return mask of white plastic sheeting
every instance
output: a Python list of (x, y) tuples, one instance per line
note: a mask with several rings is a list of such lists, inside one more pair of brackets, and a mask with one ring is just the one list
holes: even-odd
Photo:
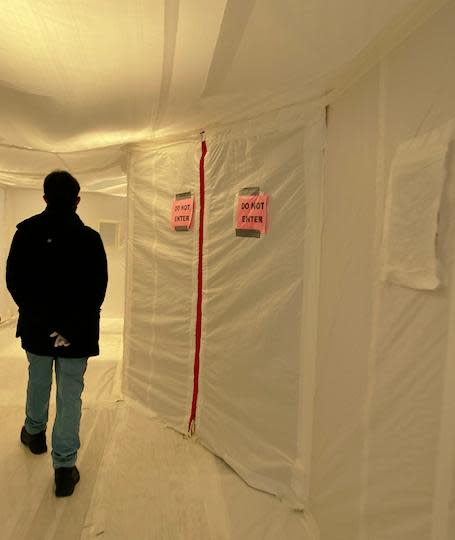
[[(294, 112), (264, 118), (262, 125), (245, 125), (208, 136), (205, 162), (205, 211), (203, 257), (202, 336), (196, 430), (197, 437), (241, 474), (252, 485), (280, 496), (296, 507), (303, 507), (305, 484), (303, 430), (313, 411), (303, 408), (305, 372), (312, 373), (315, 359), (310, 353), (306, 358), (303, 348), (316, 339), (311, 322), (304, 324), (304, 317), (310, 318), (317, 304), (317, 288), (308, 285), (319, 256), (310, 237), (318, 234), (317, 194), (322, 182), (323, 115), (298, 120)], [(198, 207), (200, 199), (198, 159), (202, 153), (197, 140), (158, 147), (142, 146), (132, 150), (129, 172), (131, 235), (129, 266), (130, 280), (125, 378), (126, 392), (158, 413), (173, 427), (187, 434), (193, 395), (198, 258), (199, 254), (198, 218), (189, 232), (177, 232), (170, 228), (171, 203), (176, 193), (193, 192)], [(258, 186), (270, 198), (269, 231), (260, 238), (236, 238), (234, 217), (236, 197), (242, 188)], [(311, 430), (305, 443), (310, 448)]]
[[(5, 30), (0, 37), (0, 59), (5, 68), (0, 94), (6, 106), (0, 122), (0, 182), (34, 186), (51, 167), (66, 167), (79, 175), (85, 188), (121, 193), (129, 177), (129, 264), (127, 296), (125, 392), (179, 431), (186, 434), (192, 402), (198, 267), (198, 209), (192, 231), (177, 234), (170, 229), (171, 202), (176, 193), (192, 191), (199, 206), (199, 129), (205, 129), (207, 141), (202, 348), (196, 437), (234, 467), (250, 484), (273, 493), (305, 512), (296, 514), (308, 524), (314, 518), (322, 540), (450, 540), (455, 535), (454, 300), (453, 276), (454, 200), (453, 140), (445, 130), (454, 117), (455, 2), (442, 0), (378, 2), (360, 0), (287, 2), (221, 1), (99, 3), (96, 13), (83, 2), (11, 2), (0, 15)], [(435, 207), (413, 243), (431, 246), (431, 284), (423, 291), (382, 282), (382, 254), (404, 228), (386, 225), (396, 179), (391, 166), (399, 148), (416, 148), (420, 159), (426, 139), (439, 139), (444, 151), (431, 198), (440, 212), (435, 231)], [(99, 486), (90, 485), (98, 505), (85, 523), (87, 534), (127, 530), (129, 522), (109, 509), (125, 507), (134, 515), (136, 498), (129, 489), (117, 499), (115, 490), (132, 478), (149, 503), (156, 500), (145, 482), (156, 463), (147, 435), (136, 437), (138, 431), (155, 434), (154, 426), (129, 411), (106, 422), (115, 442), (134, 434), (134, 446), (107, 449)], [(223, 535), (210, 519), (226, 518), (211, 475), (206, 498), (194, 474), (185, 486), (182, 522), (165, 524), (172, 509), (156, 507), (160, 534), (188, 537), (187, 522), (215, 538)], [(259, 239), (234, 237), (234, 199), (240, 188), (254, 184), (271, 195), (270, 232)], [(183, 453), (200, 448), (174, 434), (160, 450), (177, 455), (179, 479), (198, 457)], [(267, 527), (271, 537), (298, 538), (301, 531), (279, 528)], [(164, 476), (154, 475), (168, 498), (167, 478), (179, 485), (170, 464)], [(265, 530), (245, 527), (225, 535), (249, 539)], [(326, 189), (320, 194), (322, 158), (327, 145)], [(327, 141), (323, 138), (322, 107), (329, 103)], [(317, 538), (317, 528), (306, 528), (303, 538)], [(139, 535), (147, 534), (142, 526), (143, 511), (136, 522)], [(214, 503), (207, 517), (198, 512)], [(185, 503), (195, 509), (190, 522)], [(241, 505), (251, 509), (249, 495)], [(320, 220), (321, 194), (325, 212)]]
[[(95, 4), (73, 0), (16, 0), (5, 5), (0, 14), (0, 24), (3, 30), (0, 37), (0, 99), (2, 106), (0, 125), (0, 181), (38, 187), (43, 175), (54, 168), (66, 168), (77, 174), (87, 189), (125, 189), (125, 163), (121, 145), (132, 142), (221, 125), (294, 103), (326, 102), (326, 96), (339, 88), (341, 72), (357, 58), (364, 68), (363, 52), (373, 41), (390, 46), (446, 0), (342, 0), (288, 0), (284, 3), (273, 0), (130, 0), (126, 2), (99, 0)], [(388, 28), (396, 28), (396, 36), (387, 32)]]
[[(82, 446), (78, 458), (81, 481), (70, 499), (56, 499), (53, 493), (53, 473), (50, 455), (34, 456), (19, 442), (19, 432), (23, 421), (28, 362), (14, 337), (14, 325), (0, 328), (1, 411), (3, 422), (3, 441), (0, 451), (0, 464), (2, 540), (22, 540), (28, 538), (55, 540), (74, 540), (100, 538), (123, 540), (127, 538), (167, 540), (188, 539), (215, 540), (248, 538), (254, 540), (279, 540), (311, 538), (311, 525), (302, 513), (289, 510), (274, 497), (251, 489), (225, 464), (199, 445), (190, 442), (171, 430), (166, 429), (158, 419), (121, 401), (118, 384), (121, 362), (121, 320), (102, 320), (101, 357), (90, 359), (86, 376), (81, 427)], [(50, 420), (55, 416), (55, 384), (51, 397)]]
[(136, 0), (126, 3), (103, 0), (94, 7), (76, 0), (31, 2), (27, 0), (17, 0), (4, 7), (1, 15), (0, 62), (2, 66), (2, 101), (10, 105), (3, 110), (1, 129), (10, 144), (55, 151), (71, 151), (104, 147), (134, 139), (140, 140), (154, 133), (193, 129), (213, 121), (230, 120), (233, 112), (270, 98), (275, 93), (303, 88), (308, 82), (331, 74), (358, 53), (386, 26), (405, 11), (419, 4), (414, 0), (402, 0), (378, 4), (372, 0), (346, 0), (341, 4), (335, 0), (326, 2), (290, 0), (283, 4), (274, 1), (196, 0), (190, 2), (156, 0), (148, 2)]
[[(314, 390), (311, 383), (315, 360), (316, 328), (311, 321), (317, 312), (320, 221), (319, 203), (323, 180), (322, 165), (325, 136), (325, 118), (323, 114), (300, 119), (295, 111), (288, 115), (274, 115), (261, 126), (242, 126), (209, 138), (206, 162), (206, 233), (204, 253), (203, 328), (197, 432), (202, 442), (218, 454), (254, 486), (276, 494), (298, 508), (303, 506), (309, 473), (304, 462), (311, 449), (312, 398)], [(259, 239), (235, 237), (233, 223), (235, 194), (246, 186), (257, 186), (269, 196), (268, 232)]]
[[(0, 322), (8, 319), (11, 314), (10, 311), (10, 299), (5, 287), (0, 287)], [(0, 186), (0, 226), (1, 230), (6, 231), (7, 227), (6, 208), (6, 190)], [(5, 234), (1, 234), (0, 237), (0, 268), (4, 269), (6, 266), (6, 259), (9, 247), (7, 244), (7, 238)]]
[(195, 324), (195, 300), (197, 292), (197, 249), (198, 237), (194, 232), (199, 225), (196, 215), (193, 231), (177, 233), (171, 229), (171, 206), (175, 194), (192, 191), (196, 198), (199, 192), (198, 175), (199, 144), (195, 140), (151, 151), (147, 145), (136, 148), (129, 167), (129, 214), (128, 277), (126, 291), (126, 312), (125, 391), (153, 411), (159, 411), (163, 418), (177, 429), (185, 433), (188, 427), (188, 416), (191, 406)]
[(310, 495), (311, 509), (324, 540), (352, 539), (363, 540), (449, 540), (455, 537), (455, 464), (454, 348), (454, 285), (453, 248), (455, 237), (453, 136), (449, 146), (439, 222), (437, 256), (443, 276), (441, 287), (433, 291), (416, 290), (381, 281), (381, 252), (391, 165), (401, 144), (420, 149), (430, 140), (446, 145), (448, 124), (455, 116), (454, 100), (455, 80), (453, 73), (455, 42), (455, 5), (453, 1), (330, 107), (328, 117), (327, 172), (321, 266), (319, 336)]

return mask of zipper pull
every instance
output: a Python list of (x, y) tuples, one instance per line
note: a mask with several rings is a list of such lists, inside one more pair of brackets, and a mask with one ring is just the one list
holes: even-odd
[(194, 418), (193, 418), (190, 423), (188, 431), (188, 437), (190, 438), (195, 434), (196, 428), (196, 422)]

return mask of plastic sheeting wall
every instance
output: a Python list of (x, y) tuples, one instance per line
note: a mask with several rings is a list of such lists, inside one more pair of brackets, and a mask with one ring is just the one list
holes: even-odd
[[(165, 134), (170, 135), (256, 115), (269, 110), (323, 95), (334, 87), (333, 80), (340, 68), (349, 62), (385, 28), (404, 16), (412, 18), (413, 10), (442, 0), (397, 0), (382, 2), (375, 0), (288, 0), (284, 3), (273, 0), (194, 0), (190, 2), (165, 0), (116, 2), (101, 0), (93, 2), (48, 0), (32, 3), (28, 0), (16, 0), (5, 5), (0, 14), (0, 63), (2, 67), (0, 98), (5, 105), (0, 120), (0, 131), (5, 144), (0, 147), (0, 179), (19, 181), (65, 163), (65, 168), (83, 173), (90, 179), (122, 175), (121, 150), (105, 148)], [(25, 148), (52, 152), (26, 152)], [(88, 149), (88, 155), (76, 153)]]
[[(309, 449), (311, 436), (307, 438), (307, 449), (302, 447), (303, 431), (307, 428), (303, 405), (306, 399), (311, 404), (311, 392), (305, 393), (305, 385), (311, 380), (313, 357), (309, 351), (316, 336), (309, 316), (307, 326), (303, 322), (317, 293), (317, 251), (314, 240), (318, 234), (318, 193), (320, 189), (324, 122), (321, 113), (310, 119), (296, 116), (294, 111), (207, 135), (204, 263), (203, 306), (200, 387), (195, 432), (202, 442), (223, 458), (251, 484), (285, 498), (292, 506), (301, 507), (305, 497), (305, 451)], [(174, 428), (187, 434), (192, 401), (197, 287), (200, 143), (196, 140), (160, 146), (146, 145), (132, 148), (129, 169), (130, 237), (126, 340), (125, 387), (127, 394), (157, 412)], [(236, 238), (234, 215), (236, 196), (241, 188), (257, 186), (270, 197), (270, 230), (260, 238)], [(195, 195), (197, 211), (193, 229), (188, 232), (175, 232), (170, 227), (171, 205), (175, 194), (190, 191)]]
[(455, 58), (455, 6), (453, 1), (328, 109), (328, 155), (321, 267), (319, 341), (311, 488), (311, 506), (324, 540), (354, 539), (365, 540), (448, 540), (455, 537), (455, 437), (453, 312), (455, 308), (453, 270), (455, 173), (452, 151), (446, 163), (447, 175), (440, 215), (438, 250), (445, 281), (439, 290), (428, 292), (380, 282), (381, 249), (387, 188), (392, 162), (399, 144), (438, 128), (455, 117), (455, 79), (453, 69)]
[[(203, 339), (197, 424), (199, 438), (254, 486), (278, 495), (297, 508), (304, 502), (307, 474), (305, 456), (311, 445), (311, 431), (304, 433), (312, 416), (311, 400), (313, 388), (304, 387), (311, 377), (315, 359), (310, 347), (316, 336), (311, 320), (316, 311), (317, 287), (314, 277), (319, 255), (318, 198), (322, 185), (322, 154), (324, 142), (324, 115), (320, 114), (299, 125), (298, 117), (289, 122), (284, 115), (274, 115), (262, 133), (257, 126), (239, 127), (209, 139), (210, 150), (207, 156), (207, 211), (204, 270)], [(233, 223), (235, 195), (246, 186), (259, 186), (270, 198), (270, 231), (259, 240), (235, 237)]]
[(136, 147), (130, 161), (128, 176), (129, 182), (129, 219), (128, 223), (129, 239), (127, 262), (128, 268), (125, 321), (125, 389), (127, 393), (149, 408), (160, 413), (165, 420), (182, 432), (186, 432), (192, 397), (192, 375), (193, 371), (197, 256), (197, 213), (192, 231), (187, 233), (175, 233), (170, 229), (171, 207), (174, 194), (192, 191), (197, 199), (199, 192), (198, 162), (200, 155), (200, 145), (195, 140), (151, 150), (148, 145)]
[[(8, 221), (7, 217), (6, 198), (7, 198), (6, 189), (0, 187), (0, 268), (4, 271), (6, 264), (6, 259), (8, 251), (8, 244), (7, 225)], [(10, 298), (4, 286), (0, 287), (0, 322), (8, 319), (12, 313), (12, 308)]]
[[(329, 107), (327, 181), (324, 198), (324, 232), (322, 236), (319, 310), (314, 306), (313, 316), (318, 318), (318, 346), (312, 438), (311, 465), (302, 470), (311, 476), (307, 509), (316, 518), (322, 540), (356, 539), (361, 540), (449, 540), (455, 536), (455, 392), (453, 316), (454, 308), (452, 248), (455, 237), (453, 214), (455, 183), (451, 142), (449, 146), (437, 241), (444, 285), (433, 291), (416, 290), (380, 281), (382, 240), (391, 164), (401, 144), (434, 130), (444, 144), (444, 125), (455, 117), (454, 36), (455, 5), (452, 1)], [(280, 209), (305, 207), (305, 189), (289, 171), (299, 171), (305, 147), (297, 119), (292, 128), (277, 121), (269, 134), (240, 133), (240, 127), (207, 139), (207, 200), (203, 336), (197, 434), (206, 445), (227, 460), (250, 484), (280, 495), (295, 506), (306, 487), (296, 457), (293, 425), (303, 419), (295, 409), (299, 368), (294, 362), (299, 334), (295, 323), (304, 269), (296, 254), (305, 251), (307, 222), (287, 221)], [(158, 412), (169, 424), (185, 433), (191, 404), (197, 259), (197, 220), (191, 233), (173, 233), (169, 223), (171, 201), (176, 192), (192, 190), (198, 200), (197, 166), (200, 153), (195, 140), (178, 144), (135, 147), (129, 164), (131, 224), (128, 353), (125, 386), (130, 395)], [(242, 186), (266, 183), (273, 170), (272, 202), (278, 196), (282, 205), (273, 206), (271, 230), (282, 237), (267, 236), (258, 243), (233, 237), (233, 198)], [(260, 251), (274, 237), (273, 252)], [(414, 144), (426, 150), (424, 138)]]
[(81, 218), (86, 224), (99, 231), (101, 222), (113, 224), (118, 227), (117, 245), (111, 245), (104, 241), (109, 267), (109, 282), (105, 300), (102, 309), (103, 317), (112, 318), (124, 318), (125, 292), (126, 239), (127, 233), (127, 203), (126, 198), (93, 193), (82, 193), (79, 214)]

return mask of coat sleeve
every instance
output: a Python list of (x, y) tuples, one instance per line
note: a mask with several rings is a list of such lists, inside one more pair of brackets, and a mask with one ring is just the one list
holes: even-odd
[(107, 259), (103, 243), (100, 235), (96, 233), (93, 240), (93, 265), (92, 288), (93, 297), (92, 298), (94, 306), (98, 309), (100, 308), (104, 300), (108, 281), (108, 274)]
[(6, 271), (6, 281), (7, 287), (18, 307), (23, 309), (26, 296), (26, 286), (24, 258), (25, 247), (24, 244), (24, 239), (19, 230), (14, 235), (7, 260)]

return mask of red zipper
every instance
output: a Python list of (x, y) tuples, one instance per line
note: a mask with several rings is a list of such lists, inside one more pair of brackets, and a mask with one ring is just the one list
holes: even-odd
[(203, 290), (203, 258), (204, 236), (205, 198), (205, 172), (204, 167), (207, 150), (206, 142), (202, 140), (201, 148), (202, 152), (200, 160), (199, 170), (200, 182), (199, 227), (198, 262), (198, 288), (196, 314), (195, 343), (194, 370), (193, 395), (191, 411), (188, 428), (190, 434), (194, 433), (195, 429), (199, 383), (200, 357), (202, 326), (202, 312)]

